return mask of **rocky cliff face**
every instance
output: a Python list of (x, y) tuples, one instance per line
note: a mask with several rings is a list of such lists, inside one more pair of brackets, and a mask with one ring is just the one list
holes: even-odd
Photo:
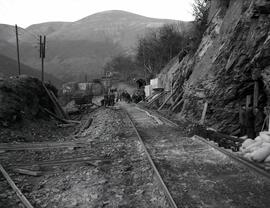
[(255, 81), (258, 83), (259, 88), (258, 105), (263, 107), (270, 103), (270, 0), (211, 0), (208, 28), (197, 51), (194, 56), (187, 56), (181, 62), (179, 68), (175, 71), (174, 78), (174, 84), (175, 88), (179, 87), (179, 94), (183, 86), (184, 92), (183, 97), (185, 101), (179, 110), (182, 116), (192, 119), (199, 120), (203, 109), (203, 103), (207, 101), (209, 103), (207, 113), (207, 125), (224, 132), (230, 133), (237, 129), (238, 125), (238, 120), (239, 106), (246, 103), (246, 96), (250, 95), (252, 103)]

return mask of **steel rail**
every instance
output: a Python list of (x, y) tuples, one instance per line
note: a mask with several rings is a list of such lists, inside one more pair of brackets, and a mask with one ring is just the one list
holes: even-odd
[(41, 150), (45, 149), (62, 148), (71, 148), (82, 147), (86, 147), (88, 144), (85, 142), (54, 142), (50, 143), (44, 142), (45, 143), (39, 142), (36, 143), (22, 143), (12, 144), (0, 143), (0, 150), (14, 151), (17, 150)]
[(73, 158), (56, 160), (50, 160), (38, 161), (26, 163), (19, 163), (9, 164), (8, 167), (26, 167), (35, 165), (42, 166), (57, 166), (67, 164), (71, 164), (82, 163), (96, 161), (110, 161), (112, 160), (103, 159), (103, 158), (85, 157), (77, 157)]
[[(196, 135), (195, 136), (196, 138), (212, 147), (217, 150), (226, 155), (230, 158), (245, 166), (264, 177), (268, 181), (270, 181), (270, 173), (259, 166), (249, 161), (234, 154), (228, 151), (213, 144), (209, 142), (205, 139)], [(166, 118), (162, 115), (160, 113), (156, 113), (156, 115), (160, 116), (163, 119), (172, 124), (176, 127), (178, 127), (180, 126), (176, 123)], [(149, 110), (149, 111), (153, 113), (153, 111)]]
[(131, 117), (127, 111), (125, 111), (134, 130), (141, 144), (151, 165), (157, 177), (159, 182), (163, 189), (168, 200), (170, 204), (173, 208), (178, 208), (175, 202), (161, 176), (157, 168), (148, 151), (142, 139), (142, 138), (139, 133)]
[(31, 204), (23, 194), (19, 188), (18, 188), (14, 182), (10, 177), (9, 175), (5, 170), (1, 164), (0, 165), (0, 171), (7, 181), (11, 187), (13, 189), (20, 200), (22, 202), (26, 208), (33, 208), (33, 206)]
[(226, 155), (232, 159), (248, 167), (257, 173), (265, 177), (266, 180), (270, 182), (270, 173), (257, 166), (249, 161), (242, 158), (230, 152), (215, 145), (211, 143), (203, 138), (200, 137), (196, 135), (194, 137), (199, 140), (207, 144), (213, 148), (217, 150)]
[(179, 127), (180, 126), (176, 123), (170, 120), (159, 113), (155, 111), (148, 109), (147, 110), (145, 109), (143, 110), (149, 111), (153, 114), (155, 114), (164, 120), (168, 123), (172, 125), (171, 126), (175, 127)]

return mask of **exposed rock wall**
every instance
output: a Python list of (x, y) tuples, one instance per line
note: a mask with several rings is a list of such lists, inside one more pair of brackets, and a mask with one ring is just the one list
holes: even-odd
[(179, 64), (178, 57), (174, 57), (163, 69), (158, 76), (159, 80), (160, 80), (161, 84), (164, 88), (165, 91), (169, 91), (171, 90), (174, 76), (174, 74), (179, 68)]
[[(245, 103), (247, 94), (253, 96), (253, 92), (255, 80), (259, 82), (259, 106), (263, 107), (270, 103), (270, 0), (233, 0), (229, 1), (219, 0), (212, 0), (211, 5), (209, 19), (208, 28), (197, 51), (193, 57), (189, 56), (182, 60), (175, 76), (175, 86), (181, 85), (184, 89), (184, 95), (185, 101), (181, 111), (181, 115), (191, 119), (199, 120), (203, 109), (203, 103), (207, 101), (209, 104), (207, 114), (207, 125), (227, 133), (230, 133), (238, 128), (238, 119), (239, 105)], [(188, 72), (192, 72), (190, 76)]]

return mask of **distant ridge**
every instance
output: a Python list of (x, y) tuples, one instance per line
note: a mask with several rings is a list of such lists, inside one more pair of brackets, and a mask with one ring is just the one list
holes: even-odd
[[(188, 22), (164, 19), (159, 19), (151, 18), (129, 12), (118, 10), (109, 10), (93, 14), (73, 22), (48, 22), (31, 25), (21, 32), (20, 43), (22, 62), (34, 68), (40, 68), (40, 60), (38, 54), (38, 35), (47, 35), (47, 52), (45, 60), (45, 66), (46, 72), (50, 73), (65, 81), (83, 80), (86, 74), (91, 78), (97, 78), (103, 75), (103, 67), (109, 59), (121, 53), (125, 53), (134, 51), (139, 37), (142, 37), (145, 33), (151, 29), (160, 27), (165, 24), (177, 23), (180, 31), (187, 31), (192, 27), (192, 23)], [(12, 31), (15, 27), (11, 26), (7, 30), (5, 25), (0, 25), (0, 34), (4, 34), (0, 39), (0, 53), (13, 59), (17, 56), (14, 52), (15, 42), (15, 37)]]
[[(18, 74), (18, 66), (16, 61), (12, 59), (2, 55), (0, 55), (0, 77), (5, 76), (3, 77), (17, 76)], [(24, 64), (21, 64), (21, 74), (24, 74), (38, 78), (40, 78), (41, 74), (41, 72), (28, 66)], [(57, 86), (61, 86), (60, 85), (62, 82), (58, 79), (53, 76), (46, 73), (45, 74), (45, 80), (48, 81)]]

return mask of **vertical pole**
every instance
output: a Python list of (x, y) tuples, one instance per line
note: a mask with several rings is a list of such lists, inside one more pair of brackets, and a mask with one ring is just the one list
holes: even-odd
[(206, 112), (207, 112), (208, 102), (205, 102), (203, 111), (200, 123), (201, 124), (203, 125), (205, 120)]
[(247, 95), (246, 98), (246, 110), (251, 102), (251, 95)]
[(270, 115), (268, 115), (268, 120), (269, 118), (268, 125), (268, 130), (270, 133)]
[(45, 57), (46, 51), (45, 53), (46, 49), (46, 36), (44, 36), (43, 39), (43, 55), (44, 59)]
[(41, 79), (43, 83), (43, 69), (44, 65), (43, 60), (43, 47), (42, 36), (40, 36), (40, 51), (41, 65)]
[(18, 32), (18, 28), (16, 24), (15, 26), (16, 40), (17, 50), (17, 54), (18, 68), (18, 74), (20, 75), (21, 74), (20, 61), (19, 46)]
[(266, 114), (266, 121), (265, 119), (267, 125), (267, 119), (268, 121), (268, 127), (267, 128), (269, 133), (270, 131), (270, 107), (268, 106), (266, 107), (265, 107), (264, 111)]
[[(42, 54), (41, 61), (42, 72), (41, 79), (43, 83), (44, 81), (44, 58)], [(42, 42), (42, 46), (43, 48), (43, 44)], [(43, 52), (42, 51), (42, 53), (43, 53)]]
[(238, 104), (239, 106), (239, 123), (241, 123), (241, 118), (242, 120), (241, 114), (242, 116), (243, 111), (240, 100)]
[(43, 42), (42, 40), (42, 36), (40, 36), (40, 50), (41, 66), (41, 70), (42, 68), (41, 73), (41, 79), (43, 83), (44, 81), (44, 60), (45, 56), (46, 42), (46, 36), (43, 37)]
[(40, 58), (42, 58), (42, 36), (40, 36), (40, 43), (39, 41), (40, 46), (39, 50), (40, 54)]
[(258, 100), (259, 92), (259, 88), (258, 81), (255, 80), (254, 85), (254, 89), (253, 104), (253, 108), (255, 109), (258, 105)]
[(42, 52), (42, 82), (44, 82), (44, 60), (45, 56), (46, 42), (46, 36), (43, 37)]

